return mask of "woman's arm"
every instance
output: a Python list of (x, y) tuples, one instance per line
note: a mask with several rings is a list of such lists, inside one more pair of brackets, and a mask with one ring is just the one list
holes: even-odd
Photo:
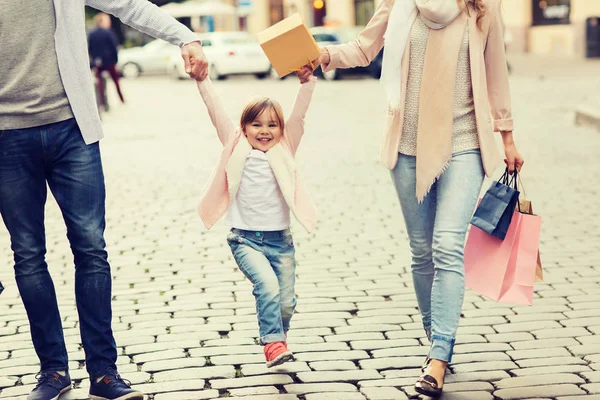
[(508, 70), (505, 50), (503, 21), (502, 20), (501, 1), (495, 1), (490, 6), (490, 16), (491, 20), (484, 54), (488, 95), (494, 131), (501, 133), (506, 157), (505, 162), (511, 172), (515, 169), (520, 170), (524, 162), (523, 158), (516, 147), (513, 136), (514, 125), (512, 115)]
[(321, 55), (318, 62), (322, 65), (323, 72), (339, 68), (351, 68), (359, 66), (367, 66), (377, 55), (384, 45), (384, 37), (387, 27), (389, 15), (393, 4), (393, 0), (382, 0), (375, 13), (368, 23), (364, 30), (362, 30), (356, 39), (350, 43), (337, 45), (328, 46), (324, 49), (321, 49)]
[(513, 124), (510, 95), (508, 71), (505, 51), (502, 18), (500, 2), (496, 1), (491, 4), (490, 9), (490, 16), (491, 20), (484, 55), (486, 70), (486, 76), (489, 102), (492, 115), (494, 122), (494, 131), (499, 132), (513, 131)]
[(212, 123), (216, 129), (219, 138), (222, 144), (225, 145), (232, 138), (236, 131), (235, 125), (231, 119), (228, 116), (218, 96), (214, 90), (212, 83), (209, 78), (207, 78), (201, 81), (197, 81), (197, 86), (201, 96), (206, 106)]
[(286, 122), (285, 133), (287, 142), (290, 146), (291, 154), (295, 154), (304, 133), (304, 122), (308, 108), (310, 104), (317, 79), (312, 74), (302, 83), (298, 92), (296, 100), (290, 116)]

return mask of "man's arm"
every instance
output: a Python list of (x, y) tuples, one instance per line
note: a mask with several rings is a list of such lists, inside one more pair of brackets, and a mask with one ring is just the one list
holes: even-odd
[(182, 24), (155, 5), (146, 0), (85, 0), (87, 5), (118, 17), (124, 23), (140, 31), (156, 38), (162, 39), (182, 48), (182, 56), (184, 60), (187, 73), (194, 78), (207, 74), (208, 65), (197, 36)]

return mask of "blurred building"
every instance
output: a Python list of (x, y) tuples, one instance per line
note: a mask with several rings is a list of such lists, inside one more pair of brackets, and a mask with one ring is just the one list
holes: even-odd
[(529, 52), (539, 54), (579, 57), (591, 56), (600, 57), (600, 0), (503, 0), (503, 7), (508, 51), (515, 52)]
[(246, 9), (248, 16), (244, 18), (243, 27), (250, 32), (256, 33), (297, 12), (309, 27), (326, 25), (337, 26), (346, 26), (365, 25), (373, 14), (376, 7), (381, 0), (235, 0), (243, 4), (239, 8), (243, 14)]

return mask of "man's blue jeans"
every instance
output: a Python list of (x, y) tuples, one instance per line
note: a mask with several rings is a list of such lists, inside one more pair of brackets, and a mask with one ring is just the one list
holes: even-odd
[(68, 362), (61, 321), (54, 287), (45, 258), (46, 249), (44, 213), (48, 185), (60, 208), (67, 227), (67, 236), (74, 256), (76, 301), (82, 342), (86, 356), (86, 368), (92, 378), (101, 377), (107, 368), (115, 368), (117, 353), (111, 326), (111, 275), (104, 241), (105, 217), (105, 188), (99, 144), (86, 145), (75, 120), (71, 119), (58, 123), (26, 129), (0, 131), (0, 214), (10, 234), (15, 264), (16, 281), (29, 319), (33, 344), (41, 363), (41, 371), (68, 371)]
[(274, 342), (286, 342), (286, 337), (296, 305), (295, 290), (295, 251), (291, 234), (289, 229), (281, 231), (267, 231), (263, 232), (242, 230), (233, 228), (227, 238), (228, 242), (235, 260), (240, 269), (253, 285), (253, 294), (255, 298), (261, 346)]
[(450, 362), (452, 357), (456, 334), (459, 323), (465, 290), (464, 277), (464, 248), (467, 229), (478, 199), (484, 177), (484, 173), (479, 150), (472, 150), (454, 154), (449, 167), (434, 184), (422, 203), (418, 203), (416, 196), (416, 157), (399, 154), (397, 165), (391, 173), (399, 198), (407, 229), (412, 255), (412, 270), (413, 282), (424, 328), (431, 343), (429, 358)]

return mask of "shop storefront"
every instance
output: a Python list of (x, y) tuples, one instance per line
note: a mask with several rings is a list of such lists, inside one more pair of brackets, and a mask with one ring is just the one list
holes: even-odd
[[(600, 0), (503, 0), (503, 8), (506, 31), (507, 46), (509, 51), (516, 52), (529, 52), (539, 54), (573, 57), (580, 57), (593, 56), (594, 44), (590, 42), (596, 40), (596, 34), (593, 30), (596, 17), (600, 17)], [(592, 52), (588, 49), (592, 46)]]

